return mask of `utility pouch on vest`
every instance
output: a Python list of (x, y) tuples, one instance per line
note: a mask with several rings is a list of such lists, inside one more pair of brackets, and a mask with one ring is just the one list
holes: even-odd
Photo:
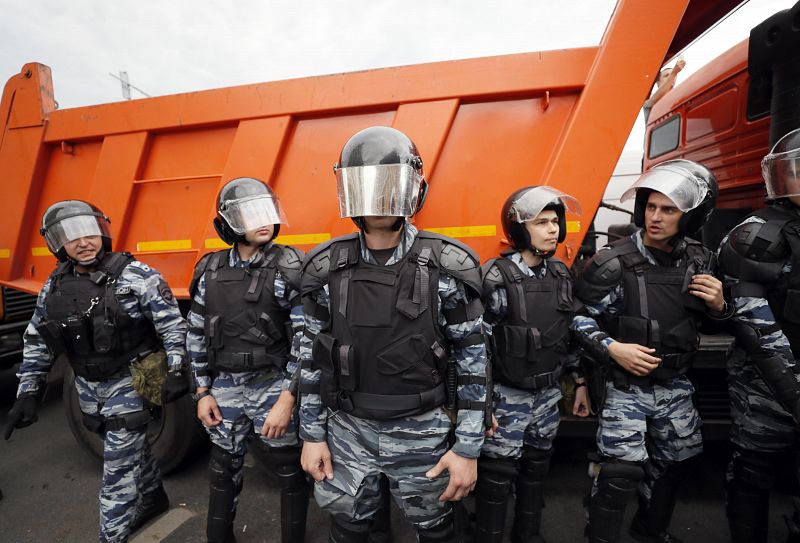
[(641, 317), (621, 316), (618, 319), (618, 336), (619, 340), (628, 343), (635, 343), (646, 346), (650, 345), (651, 341), (650, 320)]
[(315, 369), (320, 370), (320, 389), (319, 393), (324, 405), (335, 408), (338, 407), (337, 400), (340, 389), (334, 358), (334, 354), (338, 343), (334, 337), (329, 334), (323, 333), (318, 333), (315, 339), (312, 348), (312, 356)]
[(72, 344), (73, 350), (77, 355), (88, 355), (92, 350), (91, 343), (88, 334), (87, 320), (83, 317), (72, 316), (67, 319), (64, 331), (67, 339)]
[(84, 425), (90, 432), (98, 434), (102, 434), (105, 429), (105, 419), (102, 415), (96, 414), (83, 414), (82, 421)]
[(45, 321), (35, 328), (44, 341), (54, 358), (56, 358), (60, 355), (66, 353), (67, 351), (59, 326), (55, 323), (51, 321)]
[(787, 289), (786, 294), (786, 299), (785, 301), (783, 315), (786, 320), (793, 323), (800, 323), (800, 290), (792, 289)]
[(413, 334), (404, 340), (396, 343), (380, 353), (376, 362), (378, 373), (388, 379), (399, 376), (402, 383), (415, 391), (420, 391), (432, 388), (441, 383), (441, 377), (438, 369), (440, 360), (435, 353), (437, 346), (442, 357), (441, 362), (443, 367), (446, 357), (446, 351), (436, 343), (432, 346), (428, 344), (424, 336), (420, 334)]
[[(262, 312), (259, 318), (268, 336), (268, 344), (274, 343), (282, 339), (282, 335), (279, 327), (275, 323), (273, 319), (267, 314)], [(287, 335), (288, 339), (292, 337), (291, 335)]]
[(116, 348), (116, 327), (114, 322), (110, 321), (103, 315), (98, 315), (92, 318), (92, 326), (94, 349), (97, 353), (104, 354), (109, 352)]
[(339, 344), (336, 347), (336, 352), (339, 371), (339, 381), (342, 390), (350, 392), (358, 390), (358, 372), (352, 346)]
[(221, 319), (218, 314), (207, 319), (206, 324), (206, 336), (209, 349), (212, 350), (219, 349), (223, 347)]

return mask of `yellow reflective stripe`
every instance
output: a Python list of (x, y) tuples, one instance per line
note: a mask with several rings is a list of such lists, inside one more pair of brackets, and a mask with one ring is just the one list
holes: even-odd
[(331, 233), (315, 233), (313, 234), (298, 234), (280, 235), (274, 240), (278, 243), (288, 245), (316, 245), (322, 243), (331, 239)]
[(567, 221), (567, 233), (577, 233), (581, 231), (581, 226), (580, 221)]
[(137, 242), (136, 246), (138, 252), (155, 251), (183, 250), (192, 248), (192, 242), (188, 239), (183, 240), (171, 240), (159, 241)]
[(52, 254), (49, 249), (45, 246), (46, 247), (33, 247), (32, 250), (32, 255), (35, 256), (52, 256)]
[(476, 225), (474, 226), (444, 227), (434, 228), (425, 228), (426, 231), (437, 233), (451, 237), (461, 238), (470, 237), (486, 237), (495, 236), (497, 232), (496, 225)]
[(5, 259), (11, 258), (10, 257), (11, 253), (10, 249), (0, 249), (0, 258)]
[(205, 249), (225, 249), (231, 246), (226, 243), (218, 238), (210, 238), (205, 240), (204, 245)]

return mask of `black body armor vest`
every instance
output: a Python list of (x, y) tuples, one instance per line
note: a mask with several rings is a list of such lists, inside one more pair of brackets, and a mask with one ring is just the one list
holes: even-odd
[(281, 307), (275, 297), (274, 284), (277, 268), (277, 261), (284, 247), (280, 245), (273, 245), (266, 251), (258, 264), (248, 267), (230, 267), (228, 250), (217, 252), (210, 256), (205, 269), (205, 334), (209, 369), (231, 372), (259, 371), (272, 368), (284, 371), (289, 355), (292, 334), (289, 311)]
[(128, 253), (108, 252), (102, 259), (95, 270), (88, 274), (75, 275), (72, 263), (60, 263), (51, 276), (51, 288), (46, 298), (47, 318), (36, 328), (54, 356), (66, 354), (75, 373), (85, 379), (95, 381), (104, 380), (118, 374), (132, 362), (149, 354), (158, 348), (159, 342), (154, 326), (148, 319), (132, 319), (119, 304), (118, 296), (133, 296), (128, 287), (116, 288), (116, 281), (124, 269), (134, 258)]
[(362, 418), (385, 420), (419, 414), (445, 403), (444, 378), (448, 356), (438, 322), (438, 303), (439, 259), (443, 244), (442, 239), (421, 231), (407, 254), (393, 265), (380, 266), (362, 261), (358, 235), (343, 236), (330, 245), (329, 295), (330, 327), (316, 336), (313, 348), (314, 363), (321, 371), (320, 393), (324, 404)]
[(569, 339), (569, 328), (574, 312), (571, 276), (566, 266), (556, 258), (547, 260), (547, 272), (543, 278), (531, 277), (526, 274), (513, 262), (505, 258), (499, 258), (493, 261), (502, 275), (507, 295), (507, 314), (501, 322), (493, 326), (493, 379), (497, 382), (520, 389), (537, 389), (556, 384), (561, 373), (564, 359), (568, 353)]
[(767, 300), (777, 322), (790, 343), (793, 353), (800, 354), (800, 217), (789, 213), (776, 206), (768, 206), (752, 214), (766, 220), (771, 228), (779, 229), (789, 247), (791, 253), (790, 260), (792, 270), (790, 274), (781, 274), (778, 280), (767, 285)]
[[(690, 294), (688, 288), (693, 275), (700, 273), (710, 273), (706, 268), (710, 252), (697, 242), (687, 239), (687, 248), (677, 267), (652, 266), (629, 237), (611, 243), (611, 249), (598, 254), (596, 258), (606, 261), (611, 258), (619, 258), (622, 265), (622, 281), (624, 293), (623, 308), (618, 314), (602, 316), (602, 327), (615, 339), (625, 343), (635, 343), (656, 349), (654, 356), (662, 359), (661, 365), (644, 379), (648, 381), (666, 381), (683, 374), (690, 368), (693, 357), (699, 345), (698, 323), (707, 309), (702, 300)], [(621, 366), (615, 365), (613, 370), (626, 373)], [(628, 374), (630, 381), (635, 381), (635, 376)]]

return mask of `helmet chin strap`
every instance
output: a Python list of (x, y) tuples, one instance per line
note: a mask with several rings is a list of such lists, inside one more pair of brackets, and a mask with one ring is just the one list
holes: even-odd
[(531, 244), (529, 249), (535, 257), (536, 256), (541, 257), (545, 259), (553, 257), (556, 251), (555, 250), (545, 251), (540, 250)]
[(686, 252), (688, 243), (685, 240), (684, 236), (678, 234), (669, 240), (668, 244), (673, 247), (671, 254), (673, 260), (678, 260), (684, 256)]

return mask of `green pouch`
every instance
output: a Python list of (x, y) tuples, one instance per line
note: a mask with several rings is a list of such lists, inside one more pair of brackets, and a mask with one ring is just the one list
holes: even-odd
[(161, 406), (162, 402), (161, 396), (162, 392), (162, 387), (166, 379), (168, 371), (166, 351), (159, 350), (138, 361), (131, 364), (132, 383), (134, 388), (139, 394), (143, 398), (151, 404)]

